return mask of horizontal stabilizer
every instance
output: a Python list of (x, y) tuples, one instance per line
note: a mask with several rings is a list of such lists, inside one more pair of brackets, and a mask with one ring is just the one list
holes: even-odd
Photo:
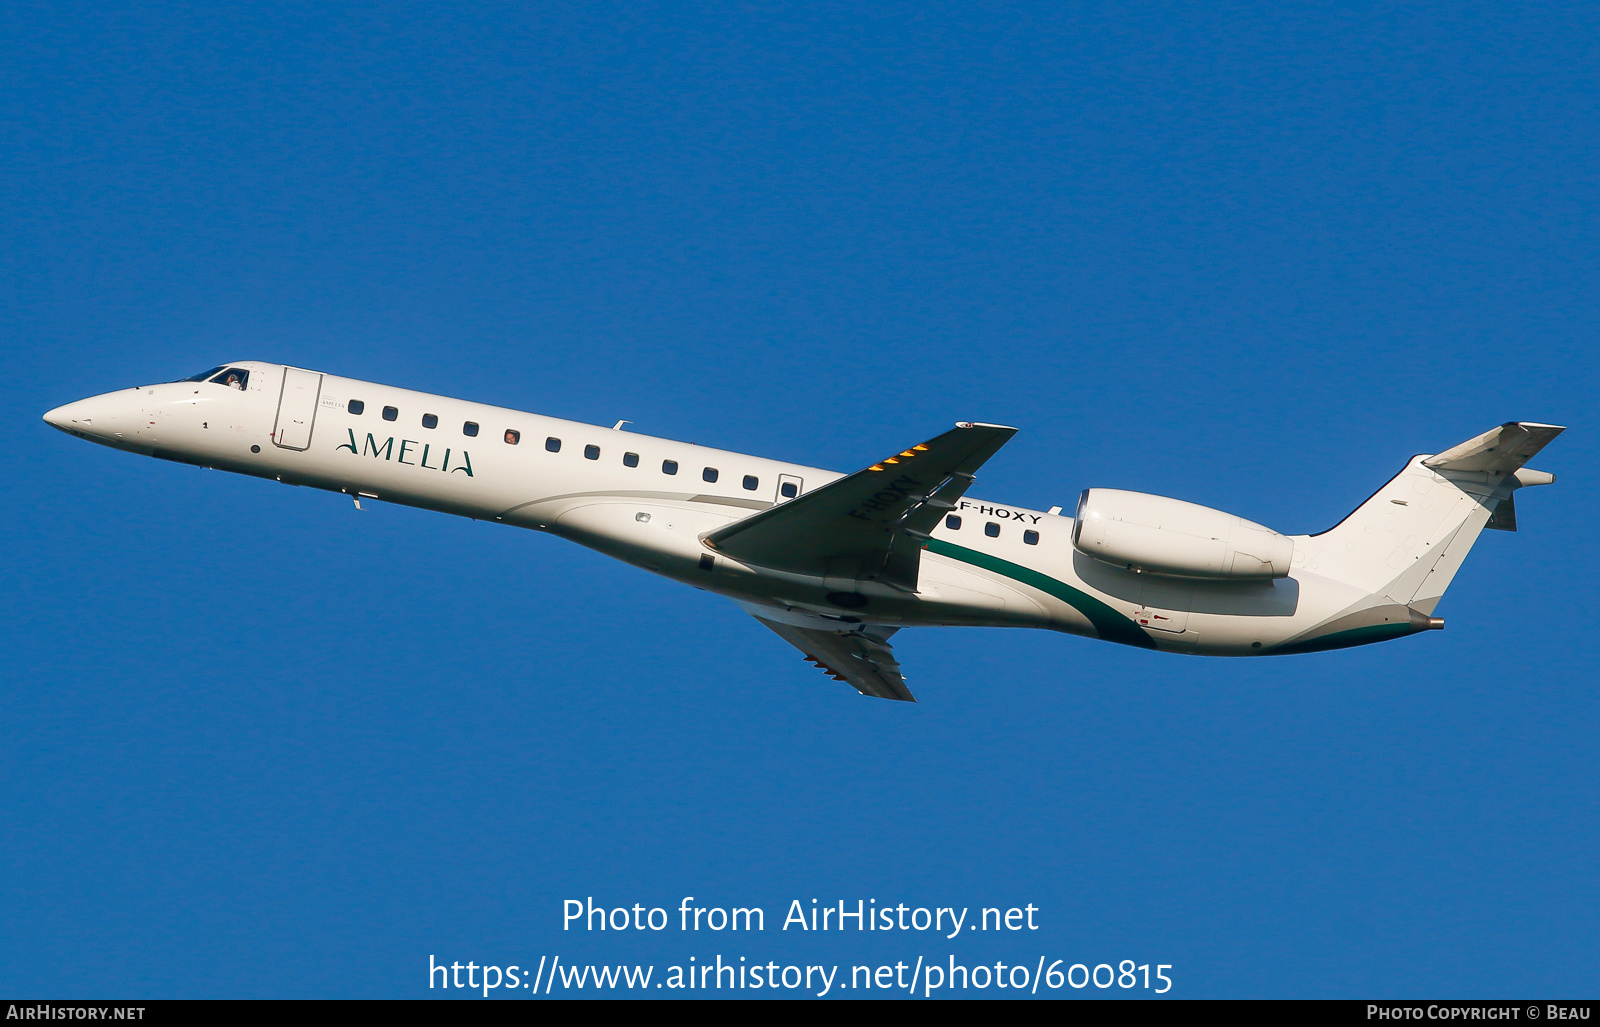
[(842, 582), (873, 581), (911, 592), (916, 591), (921, 551), (929, 533), (972, 484), (976, 470), (1016, 433), (1016, 428), (962, 422), (951, 430), (811, 492), (701, 536), (704, 545), (742, 563)]
[(1565, 429), (1559, 426), (1527, 422), (1508, 422), (1477, 437), (1424, 460), (1424, 465), (1435, 470), (1508, 474), (1520, 468)]

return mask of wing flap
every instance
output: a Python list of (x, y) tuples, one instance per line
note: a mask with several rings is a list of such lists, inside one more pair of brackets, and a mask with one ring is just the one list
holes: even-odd
[(916, 703), (915, 698), (906, 686), (898, 664), (886, 639), (891, 632), (878, 631), (879, 638), (860, 630), (843, 632), (801, 627), (756, 617), (759, 621), (802, 652), (806, 660), (838, 680), (850, 684), (864, 696)]
[(702, 536), (703, 544), (741, 562), (798, 574), (876, 582), (915, 592), (923, 542), (943, 515), (973, 483), (975, 471), (1015, 434), (1016, 429), (1004, 426), (961, 422), (952, 430), (788, 502), (753, 515)]

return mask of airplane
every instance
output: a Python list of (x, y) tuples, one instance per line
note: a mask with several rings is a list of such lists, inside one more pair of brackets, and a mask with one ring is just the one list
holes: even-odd
[(238, 361), (171, 382), (106, 393), (51, 409), (43, 420), (70, 435), (129, 452), (342, 493), (354, 501), (381, 500), (546, 532), (734, 601), (829, 675), (869, 697), (915, 702), (888, 642), (902, 627), (967, 625), (1044, 628), (1162, 652), (1229, 657), (1310, 653), (1382, 641), (1444, 627), (1434, 611), (1482, 528), (1516, 530), (1514, 490), (1556, 480), (1524, 465), (1565, 428), (1533, 422), (1509, 422), (1435, 455), (1418, 455), (1343, 521), (1316, 535), (1285, 535), (1236, 515), (1171, 498), (1108, 488), (1085, 489), (1072, 515), (968, 498), (976, 473), (1017, 431), (1004, 425), (964, 422), (849, 474), (638, 434), (618, 423), (608, 428), (260, 361)]

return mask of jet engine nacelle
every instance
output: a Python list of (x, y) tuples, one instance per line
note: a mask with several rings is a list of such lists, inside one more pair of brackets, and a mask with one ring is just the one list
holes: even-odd
[(1267, 580), (1288, 576), (1293, 552), (1293, 540), (1270, 529), (1225, 512), (1174, 499), (1129, 491), (1096, 488), (1083, 491), (1078, 504), (1072, 542), (1077, 551), (1109, 565), (1160, 575), (1217, 580)]

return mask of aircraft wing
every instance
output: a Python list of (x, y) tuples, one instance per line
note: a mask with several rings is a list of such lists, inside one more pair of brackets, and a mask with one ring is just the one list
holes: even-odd
[(905, 684), (887, 639), (897, 629), (876, 627), (861, 631), (833, 631), (785, 624), (757, 617), (760, 622), (800, 650), (807, 660), (836, 679), (850, 684), (865, 696), (911, 702), (917, 701)]
[(1017, 432), (1015, 427), (959, 422), (955, 428), (832, 483), (701, 536), (706, 546), (744, 563), (811, 576), (880, 582), (910, 592), (916, 591), (921, 551), (930, 531), (972, 484), (975, 471)]

